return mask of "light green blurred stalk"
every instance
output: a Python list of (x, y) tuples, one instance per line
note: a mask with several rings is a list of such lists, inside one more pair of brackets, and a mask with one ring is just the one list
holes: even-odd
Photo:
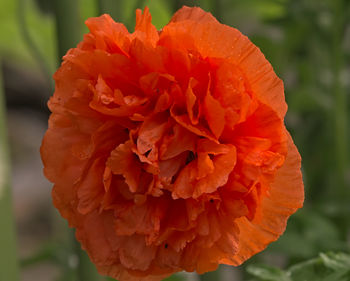
[[(70, 48), (76, 47), (77, 43), (82, 39), (81, 21), (79, 11), (79, 1), (75, 0), (53, 0), (56, 26), (58, 54), (58, 62), (60, 62), (62, 58)], [(76, 240), (74, 235), (68, 228), (62, 231), (62, 241), (67, 244), (68, 247), (72, 247), (75, 254), (73, 257), (77, 258), (76, 274), (71, 275), (74, 281), (76, 281), (75, 277), (76, 275), (79, 281), (96, 281), (101, 279), (96, 269), (87, 256), (85, 252), (82, 251), (80, 245)], [(62, 225), (58, 221), (59, 227), (67, 227)], [(69, 267), (66, 271), (70, 271)], [(72, 258), (71, 256), (66, 258)]]
[(50, 68), (48, 62), (46, 61), (44, 56), (40, 50), (30, 34), (29, 27), (26, 20), (26, 5), (25, 0), (17, 0), (17, 14), (18, 20), (19, 30), (28, 50), (31, 54), (37, 63), (48, 84), (50, 91), (53, 89), (53, 85)]
[(78, 270), (79, 281), (97, 281), (104, 280), (102, 276), (98, 274), (96, 267), (92, 263), (89, 258), (86, 252), (82, 250), (80, 244), (76, 241), (75, 246), (76, 244), (76, 252), (78, 253), (78, 257), (79, 263), (77, 268)]
[(17, 259), (16, 238), (14, 224), (14, 219), (12, 207), (11, 191), (10, 186), (10, 174), (9, 153), (9, 149), (7, 141), (6, 116), (5, 111), (5, 101), (4, 92), (2, 84), (2, 73), (0, 68), (0, 280), (19, 281), (19, 269)]

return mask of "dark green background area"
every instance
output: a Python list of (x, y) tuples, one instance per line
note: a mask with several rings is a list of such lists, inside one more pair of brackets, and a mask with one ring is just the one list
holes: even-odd
[[(48, 114), (44, 103), (52, 93), (53, 86), (52, 75), (59, 64), (59, 59), (67, 49), (76, 45), (87, 31), (83, 20), (109, 12), (115, 20), (124, 23), (132, 32), (135, 19), (135, 9), (149, 6), (155, 26), (160, 29), (167, 23), (175, 10), (183, 5), (199, 6), (212, 13), (221, 22), (236, 28), (246, 35), (260, 48), (284, 82), (286, 99), (289, 107), (285, 122), (302, 156), (302, 166), (306, 196), (305, 206), (290, 218), (285, 234), (276, 242), (238, 268), (233, 269), (222, 265), (217, 272), (202, 275), (201, 280), (225, 281), (232, 280), (298, 281), (303, 280), (343, 281), (350, 280), (350, 258), (347, 254), (350, 249), (350, 152), (349, 148), (350, 114), (350, 0), (201, 0), (196, 1), (136, 0), (17, 0), (0, 2), (0, 57), (5, 80), (0, 86), (5, 92), (7, 111), (15, 109), (40, 112), (44, 117)], [(64, 222), (56, 217), (50, 225), (52, 237), (42, 242), (40, 248), (31, 255), (24, 258), (19, 254), (21, 273), (44, 262), (52, 263), (58, 272), (56, 281), (81, 281), (108, 280), (98, 276), (85, 254), (79, 250)], [(12, 235), (11, 231), (0, 233), (0, 246), (5, 245), (4, 251), (0, 251), (0, 274), (12, 274), (15, 267), (4, 267), (4, 261), (15, 260)], [(30, 89), (20, 86), (21, 79), (18, 80), (19, 87), (15, 96), (10, 81), (16, 80), (18, 72), (25, 76), (29, 73), (41, 82), (40, 87)], [(0, 198), (0, 229), (11, 228), (13, 223), (9, 218), (9, 193)], [(177, 274), (168, 279), (174, 281), (187, 280), (188, 276)], [(0, 128), (2, 141), (6, 131), (2, 121)], [(0, 167), (6, 165), (7, 158), (1, 157)], [(72, 257), (81, 262), (76, 265), (70, 261)], [(18, 157), (12, 147), (10, 157)], [(11, 239), (5, 241), (5, 235), (11, 235)]]

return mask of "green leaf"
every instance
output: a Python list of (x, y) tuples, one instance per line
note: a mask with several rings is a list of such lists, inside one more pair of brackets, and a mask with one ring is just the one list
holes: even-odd
[[(332, 273), (332, 272), (323, 265), (321, 259), (317, 258), (309, 260), (306, 261), (293, 266), (289, 269), (290, 275), (291, 273), (292, 280), (298, 280), (309, 281), (320, 280), (321, 278), (328, 277), (326, 276)], [(335, 281), (337, 280), (332, 280)]]
[(266, 265), (252, 266), (248, 266), (247, 272), (257, 278), (256, 280), (263, 281), (350, 281), (350, 255), (345, 253), (333, 253), (331, 252), (326, 254), (324, 253), (319, 254), (319, 257), (302, 262), (295, 265), (284, 271), (278, 268)]
[(326, 253), (328, 254), (321, 253), (318, 258), (312, 259), (302, 263), (300, 263), (291, 267), (288, 272), (292, 276), (292, 280), (298, 281), (296, 280), (311, 281), (315, 280), (324, 281), (348, 281), (350, 274), (350, 255), (343, 253)]
[(331, 269), (336, 270), (341, 270), (343, 269), (350, 270), (350, 255), (349, 255), (342, 253), (329, 253), (327, 254), (321, 253), (320, 256), (325, 266)]
[(259, 280), (270, 281), (292, 281), (288, 275), (287, 273), (276, 267), (274, 267), (266, 265), (250, 265), (252, 266), (248, 266), (247, 271), (252, 275), (259, 278)]

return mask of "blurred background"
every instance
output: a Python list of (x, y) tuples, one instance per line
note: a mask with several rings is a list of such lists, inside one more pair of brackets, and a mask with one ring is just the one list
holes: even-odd
[(303, 158), (303, 173), (306, 192), (305, 207), (290, 218), (285, 234), (276, 242), (238, 268), (221, 266), (218, 271), (201, 276), (181, 273), (173, 276), (168, 280), (259, 281), (299, 281), (303, 280), (350, 281), (350, 168), (349, 133), (350, 127), (350, 0), (204, 0), (200, 1), (168, 0), (5, 0), (0, 2), (0, 64), (0, 144), (0, 281), (57, 281), (95, 281), (110, 280), (98, 276), (84, 254), (79, 250), (66, 223), (60, 219), (51, 202), (51, 184), (43, 177), (39, 149), (49, 114), (46, 103), (55, 88), (51, 76), (60, 63), (60, 59), (69, 47), (74, 47), (88, 29), (83, 25), (86, 18), (109, 12), (115, 20), (124, 23), (132, 32), (135, 19), (135, 8), (150, 7), (154, 25), (159, 29), (167, 23), (174, 11), (183, 5), (199, 6), (212, 13), (220, 21), (236, 28), (246, 35), (260, 48), (284, 82), (286, 98), (289, 108), (286, 118), (286, 123)]

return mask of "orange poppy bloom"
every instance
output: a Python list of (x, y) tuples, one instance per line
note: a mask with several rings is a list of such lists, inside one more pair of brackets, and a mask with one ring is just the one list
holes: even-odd
[(210, 14), (198, 8), (182, 7), (160, 32), (152, 25), (149, 10), (137, 11), (135, 33), (129, 34), (123, 24), (114, 22), (109, 15), (88, 19), (86, 23), (90, 31), (77, 47), (69, 50), (55, 75), (56, 89), (48, 104), (52, 112), (41, 149), (45, 176), (55, 184), (52, 193), (54, 204), (71, 227), (76, 228), (76, 236), (100, 272), (122, 281), (159, 280), (175, 272), (184, 270), (202, 273), (216, 269), (219, 264), (239, 265), (253, 255), (261, 251), (284, 232), (288, 217), (302, 206), (304, 196), (299, 154), (283, 123), (287, 107), (284, 97), (283, 84), (258, 48), (236, 29), (221, 24)]

